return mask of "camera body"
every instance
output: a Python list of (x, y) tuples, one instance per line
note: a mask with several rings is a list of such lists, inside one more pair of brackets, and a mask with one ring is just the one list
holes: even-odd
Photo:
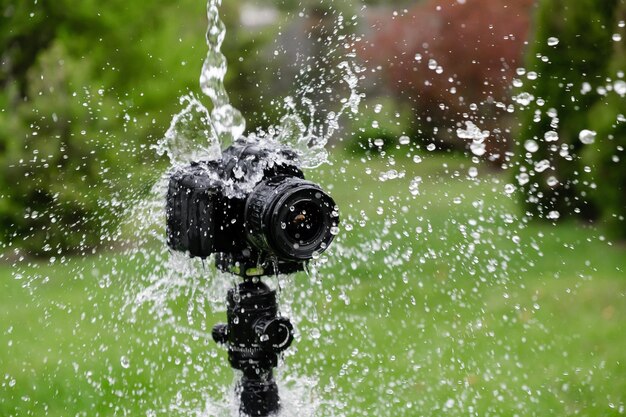
[(306, 262), (325, 250), (334, 238), (334, 230), (340, 221), (334, 200), (320, 186), (305, 180), (303, 172), (297, 167), (297, 155), (288, 149), (263, 146), (258, 140), (241, 138), (223, 152), (220, 160), (194, 162), (171, 174), (168, 188), (166, 213), (168, 246), (174, 250), (188, 253), (192, 257), (206, 258), (215, 253), (217, 268), (242, 276), (258, 276), (295, 272), (303, 269)]

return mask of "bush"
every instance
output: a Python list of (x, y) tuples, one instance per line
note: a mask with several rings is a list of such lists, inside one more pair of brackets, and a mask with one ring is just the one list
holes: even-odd
[[(582, 0), (574, 2), (565, 2), (561, 0), (544, 0), (539, 3), (535, 21), (536, 28), (532, 45), (529, 50), (526, 68), (529, 74), (536, 74), (537, 78), (526, 76), (525, 84), (518, 93), (533, 95), (534, 101), (526, 107), (519, 135), (517, 154), (521, 155), (519, 176), (529, 176), (529, 182), (522, 181), (523, 203), (529, 215), (552, 220), (577, 215), (593, 220), (598, 214), (598, 207), (585, 198), (580, 176), (583, 169), (580, 159), (580, 154), (584, 146), (579, 139), (580, 131), (591, 128), (590, 110), (601, 98), (595, 89), (583, 91), (586, 82), (595, 85), (606, 77), (613, 43), (611, 37), (616, 26), (616, 7), (619, 0), (610, 0), (599, 2), (595, 0)], [(538, 150), (533, 153), (524, 150), (527, 139), (538, 143)], [(555, 141), (544, 139), (554, 131), (559, 138)], [(552, 37), (558, 38), (558, 45), (549, 45), (547, 40)], [(549, 169), (542, 170), (546, 164), (542, 161), (549, 161)]]
[[(593, 146), (587, 146), (582, 150), (583, 176), (583, 182), (588, 198), (598, 210), (600, 219), (608, 225), (607, 229), (612, 237), (626, 240), (626, 99), (626, 84), (623, 71), (626, 66), (626, 49), (623, 42), (615, 42), (612, 60), (610, 66), (611, 77), (603, 97), (592, 109), (589, 115), (590, 129), (596, 132), (596, 141)], [(619, 16), (624, 16), (626, 12), (626, 6), (621, 3)], [(615, 28), (616, 33), (621, 33), (622, 37), (626, 37), (626, 30)]]
[[(173, 3), (165, 0), (146, 2), (41, 0), (0, 7), (0, 49), (3, 63), (0, 67), (0, 237), (3, 245), (19, 248), (31, 254), (48, 256), (73, 251), (84, 252), (102, 244), (115, 245), (113, 232), (126, 204), (140, 197), (161, 172), (166, 161), (158, 161), (152, 146), (166, 131), (173, 114), (179, 110), (179, 97), (191, 89), (197, 92), (199, 75), (205, 55), (206, 8), (203, 2), (188, 0)], [(225, 45), (231, 66), (227, 82), (236, 105), (244, 101), (251, 113), (260, 99), (248, 88), (255, 54), (263, 45), (257, 34), (231, 33)], [(227, 19), (238, 19), (238, 2), (229, 1), (225, 9)], [(243, 50), (244, 63), (235, 54)]]
[[(108, 91), (85, 87), (72, 92), (72, 86), (88, 85), (89, 63), (72, 58), (62, 44), (56, 43), (39, 56), (37, 64), (29, 72), (26, 92), (28, 100), (11, 103), (11, 113), (0, 113), (0, 145), (3, 149), (0, 157), (2, 200), (0, 207), (0, 228), (3, 232), (4, 241), (10, 241), (32, 254), (58, 253), (83, 250), (101, 244), (101, 236), (109, 236), (115, 218), (123, 207), (115, 201), (122, 201), (126, 195), (123, 190), (136, 189), (140, 177), (133, 152), (125, 152), (111, 135), (123, 135), (120, 126), (125, 125), (121, 115), (116, 111), (117, 103)], [(135, 175), (126, 177), (127, 172)]]

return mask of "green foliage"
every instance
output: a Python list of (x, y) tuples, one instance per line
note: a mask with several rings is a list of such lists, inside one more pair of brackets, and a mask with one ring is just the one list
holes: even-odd
[[(626, 239), (626, 105), (623, 91), (626, 86), (623, 79), (623, 72), (626, 67), (626, 49), (622, 42), (615, 42), (610, 69), (612, 91), (608, 89), (606, 96), (594, 106), (589, 115), (590, 129), (597, 133), (596, 145), (587, 147), (582, 154), (582, 162), (591, 169), (585, 170), (585, 181), (589, 186), (588, 194), (589, 198), (598, 208), (601, 219), (609, 226), (607, 229), (612, 237)], [(620, 8), (619, 20), (626, 19), (626, 5), (622, 4)], [(626, 36), (625, 28), (617, 28), (614, 32)]]
[[(68, 89), (73, 84), (83, 85), (89, 70), (87, 62), (72, 59), (61, 44), (56, 44), (41, 54), (27, 82), (28, 100), (14, 103), (11, 113), (0, 113), (0, 124), (4, 127), (0, 133), (0, 142), (4, 147), (1, 158), (2, 173), (0, 185), (3, 191), (3, 198), (0, 207), (1, 228), (6, 233), (13, 233), (8, 238), (19, 237), (24, 239), (19, 244), (30, 252), (37, 253), (96, 246), (112, 220), (106, 216), (113, 210), (101, 210), (106, 207), (113, 208), (105, 193), (100, 196), (93, 191), (97, 186), (100, 191), (108, 189), (100, 186), (104, 173), (125, 172), (133, 159), (108, 146), (108, 135), (124, 122), (114, 111), (115, 101), (106, 95), (87, 89), (72, 93)], [(117, 189), (112, 183), (108, 190), (113, 195)], [(64, 62), (53, 72), (48, 70)], [(122, 189), (127, 185), (120, 181), (119, 185)], [(34, 78), (34, 73), (46, 75)]]
[[(532, 44), (528, 52), (527, 71), (538, 73), (537, 81), (526, 80), (522, 90), (545, 102), (543, 106), (536, 105), (537, 101), (526, 108), (518, 138), (518, 154), (522, 156), (521, 171), (530, 174), (530, 182), (523, 187), (524, 204), (529, 214), (538, 217), (546, 216), (549, 212), (556, 211), (563, 217), (579, 214), (588, 219), (596, 218), (598, 208), (587, 203), (579, 176), (583, 169), (579, 156), (583, 146), (578, 137), (581, 130), (591, 128), (590, 110), (601, 98), (594, 89), (586, 93), (581, 92), (585, 81), (596, 87), (606, 77), (613, 44), (611, 38), (616, 26), (616, 9), (621, 0), (582, 0), (574, 2), (563, 0), (544, 0), (539, 2), (535, 22), (536, 28)], [(531, 155), (524, 150), (524, 142), (530, 139), (539, 143), (539, 150)], [(541, 172), (534, 170), (534, 164), (542, 160), (550, 160), (551, 168)], [(544, 142), (544, 134), (549, 131), (557, 131), (559, 142)], [(550, 108), (557, 111), (558, 124), (548, 115)], [(558, 45), (550, 46), (547, 41), (551, 36), (559, 39)], [(550, 177), (556, 177), (557, 185), (548, 185)], [(569, 156), (560, 155), (561, 149), (566, 149)]]
[[(410, 106), (403, 104), (392, 98), (388, 97), (382, 97), (370, 100), (362, 103), (359, 109), (359, 114), (354, 119), (350, 131), (354, 132), (354, 136), (348, 140), (348, 144), (353, 150), (360, 151), (368, 151), (372, 149), (387, 149), (398, 144), (398, 140), (400, 136), (410, 134), (412, 129), (411, 123), (412, 119), (412, 112)], [(373, 143), (378, 139), (383, 140), (383, 146), (378, 146)]]
[[(14, 2), (2, 0), (0, 4), (0, 105), (0, 241), (33, 254), (56, 254), (68, 251), (84, 251), (101, 244), (108, 244), (124, 204), (141, 196), (142, 191), (149, 188), (164, 161), (157, 161), (151, 147), (165, 132), (173, 114), (179, 110), (179, 97), (190, 90), (197, 91), (200, 71), (205, 54), (206, 7), (204, 2), (193, 0), (174, 2), (155, 0), (149, 2), (44, 0), (36, 2)], [(258, 34), (235, 30), (230, 32), (225, 47), (232, 68), (226, 83), (233, 92), (234, 105), (245, 103), (245, 110), (252, 110), (259, 101), (250, 87), (255, 56), (264, 44)], [(230, 29), (238, 27), (238, 2), (228, 1), (223, 10)]]

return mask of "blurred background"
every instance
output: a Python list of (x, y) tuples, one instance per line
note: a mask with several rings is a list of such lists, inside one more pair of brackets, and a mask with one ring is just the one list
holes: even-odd
[[(526, 170), (533, 162), (524, 157), (524, 142), (542, 139), (547, 131), (556, 131), (559, 143), (543, 142), (534, 157), (535, 163), (552, 152), (550, 146), (562, 147), (571, 155), (521, 188), (520, 206), (538, 219), (557, 209), (560, 220), (574, 215), (586, 221), (604, 221), (617, 237), (626, 238), (623, 146), (624, 42), (613, 40), (623, 32), (624, 7), (621, 1), (587, 1), (565, 5), (558, 1), (506, 0), (460, 1), (283, 2), (279, 1), (226, 1), (222, 8), (228, 31), (223, 49), (229, 60), (227, 87), (235, 105), (246, 115), (249, 131), (276, 123), (282, 110), (280, 99), (308, 81), (297, 78), (303, 67), (311, 64), (319, 71), (305, 74), (312, 80), (342, 57), (334, 26), (341, 13), (352, 23), (344, 30), (357, 35), (354, 45), (366, 72), (360, 88), (366, 98), (357, 117), (345, 124), (332, 146), (352, 156), (389, 150), (405, 135), (424, 148), (433, 143), (437, 151), (469, 155), (466, 142), (457, 138), (457, 130), (469, 119), (490, 132), (483, 157), (496, 169)], [(101, 244), (101, 230), (115, 226), (115, 205), (98, 202), (117, 198), (120, 209), (149, 182), (162, 163), (151, 148), (164, 133), (173, 114), (180, 108), (179, 96), (197, 90), (199, 71), (204, 56), (205, 4), (194, 0), (172, 4), (155, 0), (135, 5), (119, 2), (2, 2), (0, 89), (0, 163), (1, 175), (0, 230), (3, 246), (35, 253), (86, 250)], [(513, 112), (513, 98), (522, 92), (540, 100), (544, 111), (558, 110), (557, 126), (545, 115), (536, 120), (532, 105)], [(599, 134), (593, 147), (585, 147), (577, 137), (584, 128)], [(62, 233), (66, 224), (84, 233)], [(558, 39), (558, 45), (547, 45), (550, 37)], [(384, 139), (383, 146), (374, 146), (375, 139)]]
[[(230, 63), (226, 82), (233, 104), (243, 112), (250, 132), (279, 122), (284, 97), (328, 78), (349, 49), (363, 70), (359, 90), (365, 96), (357, 114), (345, 119), (329, 145), (331, 164), (309, 173), (335, 193), (347, 225), (326, 281), (311, 292), (305, 282), (293, 287), (321, 313), (299, 323), (301, 330), (322, 329), (321, 336), (300, 341), (295, 368), (304, 375), (319, 374), (324, 406), (351, 415), (510, 415), (624, 415), (626, 390), (623, 321), (626, 314), (626, 79), (626, 3), (622, 0), (342, 0), (224, 0), (221, 10), (227, 29), (223, 50)], [(144, 1), (0, 0), (0, 335), (0, 416), (212, 415), (192, 412), (205, 400), (199, 392), (230, 380), (230, 371), (201, 339), (165, 338), (149, 313), (129, 326), (117, 315), (123, 306), (124, 278), (139, 273), (146, 263), (124, 256), (140, 218), (128, 220), (129, 210), (146, 196), (170, 162), (154, 150), (181, 106), (180, 97), (191, 92), (200, 97), (198, 79), (205, 55), (206, 5), (202, 0)], [(332, 111), (342, 94), (319, 89), (320, 114)], [(205, 351), (212, 375), (185, 362), (190, 352)], [(358, 367), (378, 376), (374, 378), (356, 376)], [(332, 316), (345, 322), (336, 333)], [(334, 359), (313, 356), (322, 348)]]

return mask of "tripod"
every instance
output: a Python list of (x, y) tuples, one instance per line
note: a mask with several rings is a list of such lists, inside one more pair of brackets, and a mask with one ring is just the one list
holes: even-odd
[(280, 401), (277, 386), (273, 376), (273, 368), (277, 367), (279, 354), (287, 349), (294, 340), (293, 327), (288, 318), (278, 316), (278, 308), (276, 298), (276, 292), (272, 290), (257, 277), (245, 276), (243, 282), (230, 289), (227, 296), (227, 324), (219, 324), (213, 327), (212, 335), (215, 342), (228, 346), (228, 356), (231, 367), (244, 373), (235, 390), (241, 399), (240, 413), (246, 416), (264, 417), (276, 414), (280, 408)]

